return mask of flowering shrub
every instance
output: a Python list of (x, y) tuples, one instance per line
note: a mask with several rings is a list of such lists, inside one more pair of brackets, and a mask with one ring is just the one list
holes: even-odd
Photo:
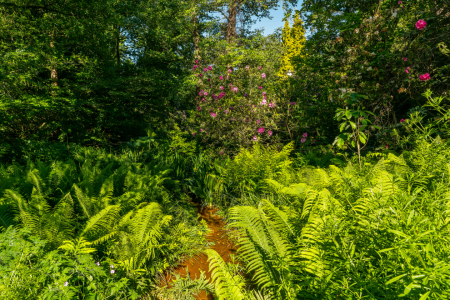
[[(268, 143), (272, 142), (280, 120), (280, 113), (283, 106), (287, 107), (287, 103), (283, 104), (278, 101), (273, 93), (265, 89), (268, 77), (261, 65), (257, 68), (248, 65), (229, 68), (218, 66), (209, 66), (207, 70), (203, 70), (203, 75), (209, 79), (198, 94), (203, 97), (192, 120), (192, 134), (208, 144), (224, 146), (228, 148), (247, 146), (256, 141)], [(201, 75), (194, 70), (194, 75)]]

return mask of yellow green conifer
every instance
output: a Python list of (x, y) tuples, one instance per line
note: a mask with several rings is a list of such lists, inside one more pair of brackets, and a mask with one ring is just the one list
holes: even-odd
[(285, 78), (289, 72), (294, 72), (295, 69), (299, 69), (293, 65), (293, 57), (297, 60), (301, 59), (305, 54), (305, 30), (303, 26), (303, 23), (297, 12), (294, 18), (294, 23), (291, 29), (287, 20), (283, 29), (282, 35), (283, 39), (283, 46), (284, 50), (282, 58), (282, 65), (278, 74), (278, 76)]

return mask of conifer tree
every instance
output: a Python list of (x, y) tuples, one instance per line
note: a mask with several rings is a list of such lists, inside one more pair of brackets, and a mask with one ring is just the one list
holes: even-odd
[(282, 66), (279, 71), (278, 76), (282, 77), (286, 77), (289, 72), (292, 72), (296, 69), (293, 64), (293, 58), (298, 59), (305, 55), (304, 51), (306, 39), (305, 38), (305, 30), (303, 26), (303, 23), (297, 12), (294, 18), (294, 23), (291, 29), (288, 22), (286, 19), (285, 25), (282, 32), (284, 53), (283, 54), (282, 62)]

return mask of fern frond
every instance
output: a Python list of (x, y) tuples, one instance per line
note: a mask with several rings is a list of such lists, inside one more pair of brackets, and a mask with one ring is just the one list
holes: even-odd
[(80, 236), (93, 235), (97, 235), (108, 230), (113, 227), (114, 222), (119, 219), (120, 205), (110, 205), (105, 208), (89, 219), (86, 224)]

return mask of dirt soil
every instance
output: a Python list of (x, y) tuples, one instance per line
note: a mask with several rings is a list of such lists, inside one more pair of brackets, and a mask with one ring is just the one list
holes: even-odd
[[(228, 239), (225, 228), (225, 223), (221, 217), (214, 213), (218, 210), (214, 208), (204, 207), (199, 204), (193, 204), (198, 207), (198, 211), (201, 219), (204, 219), (207, 223), (211, 231), (207, 236), (207, 240), (210, 242), (214, 242), (214, 245), (210, 247), (217, 252), (223, 258), (225, 262), (230, 262), (230, 254), (235, 254), (237, 249), (229, 239)], [(209, 263), (205, 254), (201, 254), (188, 260), (179, 265), (174, 271), (183, 277), (187, 275), (186, 268), (187, 266), (191, 279), (200, 278), (200, 270), (204, 271), (207, 278), (211, 280), (211, 274), (209, 271)], [(205, 290), (195, 299), (202, 300), (215, 300), (211, 294), (207, 296)], [(167, 279), (170, 283), (172, 280), (170, 276)]]

